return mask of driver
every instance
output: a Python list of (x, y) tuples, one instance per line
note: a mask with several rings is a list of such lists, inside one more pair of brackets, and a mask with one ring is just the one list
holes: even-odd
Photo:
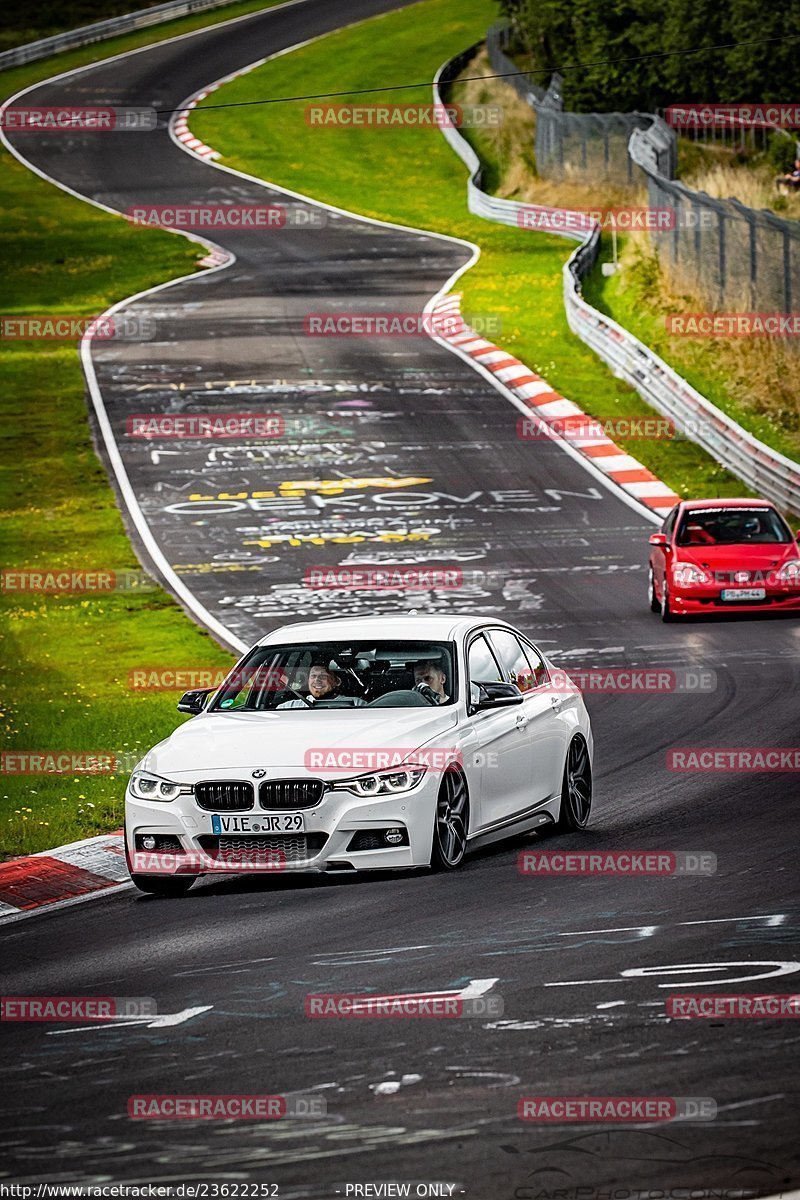
[[(445, 690), (446, 675), (439, 665), (433, 661), (422, 661), (415, 664), (414, 669), (415, 690), (419, 691), (438, 704), (445, 703), (450, 699)], [(434, 693), (435, 698), (430, 696), (429, 692)]]
[[(308, 676), (308, 685), (309, 696), (307, 701), (300, 698), (293, 699), (277, 705), (278, 709), (304, 707), (313, 706), (315, 702), (326, 700), (333, 700), (339, 697), (342, 682), (340, 676), (336, 674), (324, 663), (313, 663), (310, 668)], [(352, 705), (361, 706), (365, 703), (360, 697), (346, 697)]]

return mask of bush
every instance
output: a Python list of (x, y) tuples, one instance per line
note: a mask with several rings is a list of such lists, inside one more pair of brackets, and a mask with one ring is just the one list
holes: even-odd
[(790, 171), (798, 154), (798, 146), (793, 137), (787, 137), (780, 134), (771, 134), (768, 139), (767, 152), (768, 161), (776, 174), (782, 174)]

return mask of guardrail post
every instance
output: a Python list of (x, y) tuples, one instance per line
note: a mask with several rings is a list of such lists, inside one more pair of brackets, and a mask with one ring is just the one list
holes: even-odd
[(791, 266), (791, 240), (789, 230), (785, 229), (783, 235), (783, 272), (784, 312), (789, 313), (792, 308), (792, 289)]

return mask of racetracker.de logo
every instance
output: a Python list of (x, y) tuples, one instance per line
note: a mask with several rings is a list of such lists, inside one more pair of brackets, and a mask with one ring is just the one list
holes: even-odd
[(36, 751), (22, 750), (5, 750), (0, 753), (0, 773), (7, 775), (83, 775), (116, 774), (120, 767), (120, 761), (116, 754), (105, 751), (43, 750)]
[(326, 223), (327, 215), (322, 209), (303, 206), (248, 204), (200, 204), (191, 202), (177, 203), (156, 205), (138, 204), (128, 208), (125, 215), (132, 224), (173, 229), (205, 230), (224, 229), (245, 232), (262, 232), (290, 227), (321, 227)]
[(369, 103), (357, 105), (343, 104), (315, 104), (306, 106), (304, 113), (306, 123), (313, 128), (338, 129), (360, 129), (364, 128), (384, 130), (398, 129), (483, 128), (498, 128), (504, 122), (503, 108), (498, 105), (410, 104)]
[(326, 1100), (318, 1095), (224, 1094), (168, 1095), (133, 1095), (128, 1099), (127, 1112), (130, 1118), (136, 1120), (273, 1120), (301, 1117), (324, 1117), (327, 1111)]
[(707, 1121), (715, 1119), (717, 1111), (716, 1101), (707, 1097), (622, 1096), (524, 1096), (518, 1101), (517, 1115), (520, 1120), (546, 1124), (660, 1122), (695, 1120)]
[[(136, 851), (132, 856), (132, 872), (148, 875), (168, 875), (195, 874), (206, 871), (257, 872), (281, 872), (289, 868), (289, 864), (285, 852), (270, 845), (265, 837), (263, 845), (253, 842), (242, 845), (221, 843), (218, 849), (207, 853), (193, 850), (169, 851)], [(258, 832), (258, 826), (252, 825), (253, 832)]]
[(464, 996), (451, 992), (441, 993), (379, 995), (361, 994), (309, 994), (305, 999), (305, 1015), (311, 1018), (350, 1019), (446, 1019), (500, 1017), (503, 1012), (503, 999), (495, 993), (472, 996)]
[(245, 412), (222, 414), (167, 414), (145, 413), (129, 415), (126, 422), (126, 432), (128, 436), (146, 439), (215, 439), (272, 438), (284, 436), (285, 430), (284, 418), (279, 413), (259, 413)]
[(800, 129), (800, 104), (776, 102), (708, 103), (696, 102), (669, 105), (665, 113), (665, 122), (672, 127), (690, 129), (752, 127), (778, 127), (786, 129)]
[(794, 337), (800, 335), (800, 312), (755, 312), (697, 312), (666, 315), (664, 319), (666, 332), (670, 335), (694, 338), (711, 337)]
[(429, 748), (400, 747), (390, 748), (349, 748), (319, 746), (308, 749), (304, 755), (304, 767), (310, 771), (321, 770), (356, 774), (396, 770), (400, 772), (423, 766), (432, 771), (443, 771), (463, 766), (462, 751), (455, 747)]
[(7, 1022), (93, 1022), (106, 1019), (141, 1017), (153, 1017), (157, 1015), (156, 1001), (149, 997), (111, 997), (42, 995), (38, 996), (0, 996), (0, 1020)]
[(154, 590), (155, 584), (144, 572), (133, 570), (70, 570), (41, 568), (26, 570), (7, 570), (0, 572), (0, 592), (11, 593), (83, 594), (98, 592), (105, 593), (117, 591), (139, 591)]
[(499, 318), (493, 314), (470, 314), (465, 316), (456, 311), (404, 312), (375, 310), (359, 312), (337, 311), (307, 313), (303, 319), (304, 335), (314, 337), (409, 337), (418, 336), (452, 338), (465, 333), (498, 335), (502, 326)]
[(717, 686), (716, 672), (708, 668), (696, 669), (681, 668), (673, 669), (658, 668), (606, 667), (587, 668), (570, 667), (569, 672), (559, 669), (552, 669), (546, 689), (557, 694), (572, 695), (577, 690), (583, 693), (641, 694), (682, 693), (709, 693), (715, 691)]
[(665, 1003), (666, 1015), (671, 1018), (704, 1019), (737, 1019), (800, 1018), (800, 994), (681, 994), (667, 997)]
[(667, 769), (671, 771), (739, 773), (763, 772), (790, 773), (800, 771), (800, 748), (754, 747), (728, 748), (715, 747), (686, 747), (669, 749), (666, 756)]
[(717, 868), (716, 854), (709, 852), (665, 851), (636, 851), (630, 850), (582, 852), (543, 852), (533, 850), (521, 852), (518, 857), (518, 871), (522, 874), (556, 876), (579, 876), (588, 875), (611, 876), (682, 876), (693, 875), (706, 876), (714, 874)]
[(63, 106), (49, 107), (23, 107), (7, 105), (0, 110), (0, 128), (7, 131), (30, 133), (65, 133), (140, 132), (154, 130), (157, 126), (157, 111), (151, 108)]
[(305, 587), (317, 590), (418, 591), (459, 589), (464, 581), (463, 572), (460, 568), (428, 566), (412, 567), (388, 564), (384, 566), (361, 566), (353, 567), (333, 566), (307, 567), (302, 581)]
[(573, 440), (583, 439), (592, 440), (602, 439), (651, 440), (673, 440), (680, 436), (674, 424), (666, 418), (618, 418), (601, 422), (582, 413), (545, 421), (526, 416), (519, 416), (516, 427), (517, 437), (521, 440), (546, 440), (558, 436)]
[(658, 207), (644, 206), (588, 207), (569, 210), (535, 205), (528, 205), (517, 208), (517, 224), (522, 228), (542, 231), (588, 233), (598, 226), (602, 230), (610, 230), (626, 232), (673, 230), (676, 226), (677, 216), (675, 208), (666, 206)]
[(153, 340), (156, 334), (156, 323), (153, 318), (126, 313), (119, 313), (112, 316), (91, 317), (60, 314), (34, 315), (29, 316), (7, 315), (0, 316), (0, 338), (9, 341), (79, 341), (83, 339), (127, 341), (134, 342)]
[(180, 667), (159, 665), (142, 665), (130, 669), (128, 673), (128, 687), (135, 691), (184, 691), (207, 689), (217, 690), (224, 681), (228, 688), (241, 687), (251, 684), (260, 691), (275, 692), (284, 690), (289, 682), (289, 674), (277, 668), (263, 667), (255, 671), (230, 672), (227, 668), (212, 668), (197, 666)]

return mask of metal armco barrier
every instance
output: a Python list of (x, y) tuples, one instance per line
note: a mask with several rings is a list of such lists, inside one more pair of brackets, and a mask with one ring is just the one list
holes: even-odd
[(169, 2), (131, 13), (124, 14), (0, 52), (0, 70), (32, 61), (66, 50), (88, 45), (133, 30), (165, 22), (177, 17), (230, 4), (236, 0), (169, 0)]
[[(756, 492), (786, 511), (800, 515), (800, 465), (759, 441), (709, 401), (632, 334), (588, 304), (582, 295), (581, 282), (595, 264), (599, 253), (600, 229), (596, 223), (589, 232), (554, 228), (550, 232), (581, 242), (563, 267), (563, 294), (569, 328), (608, 364), (616, 376), (628, 382), (656, 411), (669, 418), (684, 436), (699, 445)], [(522, 227), (521, 213), (539, 211), (539, 206), (489, 196), (481, 187), (481, 163), (476, 153), (453, 125), (441, 126), (443, 135), (470, 172), (468, 183), (468, 208), (473, 214), (507, 225)], [(439, 68), (433, 86), (435, 104), (443, 104), (441, 90), (453, 81), (478, 48), (474, 45)], [(657, 144), (648, 155), (645, 148), (640, 146), (639, 163), (644, 169), (657, 157)], [(661, 136), (660, 119), (653, 118), (656, 143)], [(567, 221), (571, 210), (559, 210)], [(643, 138), (640, 131), (630, 139)]]

